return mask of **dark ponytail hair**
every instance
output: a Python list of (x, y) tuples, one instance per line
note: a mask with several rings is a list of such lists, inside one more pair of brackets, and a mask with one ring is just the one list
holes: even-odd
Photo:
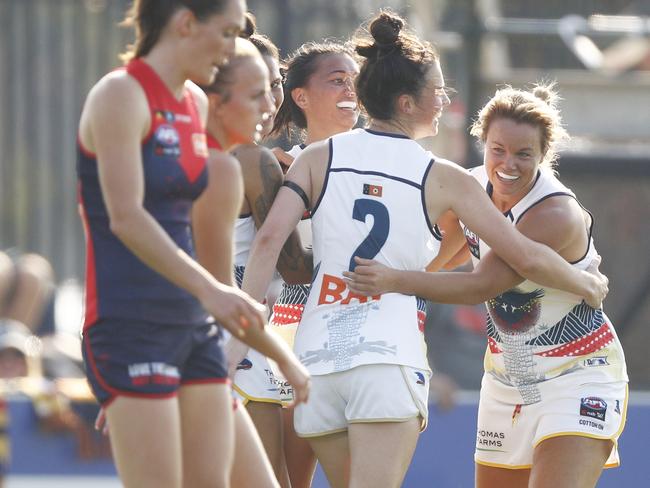
[(135, 28), (135, 40), (133, 44), (128, 46), (127, 51), (120, 56), (122, 60), (126, 62), (134, 58), (139, 58), (148, 54), (158, 41), (163, 30), (174, 13), (179, 9), (184, 7), (190, 10), (198, 20), (204, 20), (211, 15), (223, 12), (230, 0), (134, 0), (121, 25)]
[(307, 129), (307, 123), (306, 116), (300, 107), (296, 104), (291, 95), (292, 91), (297, 88), (305, 87), (318, 68), (319, 60), (324, 56), (338, 54), (352, 55), (350, 49), (342, 43), (328, 41), (319, 43), (315, 42), (309, 42), (304, 44), (291, 54), (285, 62), (285, 78), (283, 86), (284, 94), (284, 100), (275, 117), (271, 135), (279, 136), (284, 130), (289, 135), (292, 124), (300, 129)]
[(403, 94), (410, 94), (417, 98), (426, 82), (426, 73), (439, 58), (438, 54), (430, 43), (421, 40), (413, 33), (405, 29), (405, 22), (398, 14), (388, 11), (382, 11), (370, 21), (369, 29), (370, 37), (364, 32), (359, 31), (353, 40), (356, 52), (364, 58), (356, 84), (357, 97), (371, 118), (382, 120), (388, 120), (394, 116), (396, 99)]
[(273, 58), (277, 61), (279, 61), (279, 51), (276, 45), (265, 35), (257, 33), (256, 18), (250, 11), (245, 14), (245, 27), (240, 34), (241, 37), (250, 41), (259, 51), (262, 56), (268, 56)]

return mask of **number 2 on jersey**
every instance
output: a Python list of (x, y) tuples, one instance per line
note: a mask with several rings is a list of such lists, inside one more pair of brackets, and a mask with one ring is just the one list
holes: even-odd
[(365, 223), (367, 215), (372, 215), (374, 219), (373, 224), (367, 237), (361, 243), (354, 252), (350, 260), (349, 270), (353, 272), (356, 266), (355, 256), (367, 259), (373, 259), (379, 252), (385, 243), (389, 234), (390, 224), (390, 220), (388, 210), (385, 205), (375, 200), (367, 199), (358, 199), (354, 202), (352, 219)]

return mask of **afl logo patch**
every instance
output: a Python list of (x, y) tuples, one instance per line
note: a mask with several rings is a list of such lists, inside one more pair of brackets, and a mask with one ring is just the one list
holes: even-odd
[(480, 259), (480, 242), (478, 236), (466, 227), (465, 226), (464, 232), (469, 249), (471, 253), (476, 259)]
[(180, 138), (178, 132), (172, 125), (162, 124), (156, 130), (154, 134), (155, 152), (158, 155), (171, 156), (178, 157), (180, 154)]
[(587, 397), (585, 398), (581, 398), (580, 411), (580, 415), (589, 417), (594, 418), (598, 420), (605, 421), (606, 412), (607, 408), (607, 403), (603, 399), (596, 397)]

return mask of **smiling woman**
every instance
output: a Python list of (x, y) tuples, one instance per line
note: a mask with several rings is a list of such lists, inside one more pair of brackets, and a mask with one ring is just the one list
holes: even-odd
[[(193, 228), (199, 262), (224, 283), (233, 284), (233, 255), (235, 275), (239, 286), (255, 229), (265, 218), (274, 197), (282, 183), (283, 175), (280, 165), (269, 149), (255, 144), (264, 128), (263, 122), (273, 118), (275, 111), (269, 80), (268, 62), (252, 43), (240, 37), (236, 42), (235, 52), (228, 64), (222, 67), (212, 84), (204, 88), (209, 97), (209, 110), (207, 131), (210, 156), (208, 162), (209, 186), (193, 208)], [(260, 438), (282, 487), (288, 485), (282, 449), (281, 410), (278, 388), (267, 356), (281, 364), (271, 349), (252, 350), (243, 362), (231, 360), (233, 350), (241, 347), (241, 343), (227, 333), (225, 348), (228, 353), (235, 398), (243, 401), (245, 408), (239, 408), (234, 412), (237, 429), (236, 455), (232, 482), (234, 486), (267, 486), (273, 475), (259, 459), (266, 459), (259, 442)], [(291, 238), (285, 247), (300, 249)], [(223, 209), (219, 216), (225, 220), (219, 223), (214, 209)], [(303, 276), (308, 281), (311, 264)], [(256, 428), (249, 428), (251, 419)], [(281, 273), (287, 268), (279, 266)]]
[(309, 440), (332, 486), (401, 486), (420, 432), (426, 426), (429, 371), (418, 316), (419, 300), (401, 293), (366, 296), (349, 289), (343, 277), (354, 271), (360, 258), (373, 259), (410, 271), (421, 270), (438, 254), (440, 236), (432, 224), (450, 208), (503, 258), (525, 276), (589, 297), (592, 303), (600, 304), (606, 287), (601, 279), (573, 268), (553, 250), (524, 237), (494, 207), (480, 185), (466, 171), (425, 151), (414, 139), (437, 134), (437, 120), (448, 103), (439, 58), (433, 47), (405, 28), (404, 20), (391, 12), (381, 12), (355, 40), (356, 51), (364, 58), (357, 80), (357, 96), (372, 119), (368, 128), (344, 132), (308, 146), (294, 161), (285, 179), (292, 183), (282, 188), (254, 242), (242, 288), (257, 299), (264, 294), (283, 243), (309, 206), (313, 231), (314, 275), (293, 348), (312, 375), (313, 391), (309, 403), (296, 407), (294, 423), (297, 434)]
[[(346, 45), (330, 42), (309, 42), (297, 49), (286, 61), (286, 81), (284, 85), (284, 100), (275, 117), (273, 132), (277, 134), (285, 130), (289, 132), (291, 128), (298, 128), (302, 133), (300, 138), (303, 142), (287, 151), (276, 151), (282, 164), (287, 168), (300, 153), (310, 144), (352, 129), (357, 122), (359, 113), (354, 84), (359, 69)], [(284, 443), (289, 477), (293, 488), (308, 488), (311, 484), (316, 462), (313, 452), (306, 441), (297, 437), (293, 425), (294, 408), (284, 408)], [(274, 305), (270, 325), (292, 347), (295, 335), (309, 292), (309, 285), (285, 283)], [(312, 240), (309, 212), (305, 211), (297, 228), (303, 245), (311, 246)], [(288, 260), (285, 252), (281, 253), (278, 265), (295, 267), (301, 263), (295, 246), (291, 246), (293, 258)], [(292, 386), (281, 377), (281, 399), (285, 405), (291, 402), (293, 395)], [(291, 283), (307, 283), (311, 275), (305, 280)]]
[[(516, 272), (497, 256), (464, 216), (462, 229), (457, 218), (445, 218), (443, 248), (438, 257), (471, 257), (476, 269), (471, 273), (416, 273), (393, 270), (365, 259), (349, 277), (352, 289), (365, 295), (391, 291), (420, 294), (434, 301), (450, 303), (486, 303), (488, 344), (479, 407), (476, 447), (476, 486), (480, 488), (568, 487), (593, 488), (604, 468), (618, 465), (617, 441), (625, 422), (627, 399), (627, 377), (624, 354), (613, 327), (601, 308), (598, 296), (586, 303), (567, 288), (539, 279), (523, 280), (524, 272)], [(499, 90), (480, 112), (471, 132), (485, 143), (484, 164), (471, 171), (493, 203), (521, 233), (550, 247), (554, 253), (577, 271), (591, 270), (596, 276), (599, 259), (592, 238), (593, 216), (578, 203), (577, 197), (554, 176), (551, 162), (555, 159), (557, 143), (566, 136), (554, 100), (553, 86), (539, 85), (531, 92), (509, 88)]]

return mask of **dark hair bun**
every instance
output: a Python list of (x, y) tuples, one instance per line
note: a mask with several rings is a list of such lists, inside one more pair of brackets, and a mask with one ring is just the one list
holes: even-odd
[(245, 17), (245, 28), (241, 31), (240, 36), (245, 39), (248, 39), (255, 34), (256, 30), (256, 19), (254, 15), (250, 12), (246, 12)]
[(376, 44), (380, 49), (385, 48), (391, 48), (397, 43), (401, 31), (405, 24), (404, 20), (395, 13), (383, 11), (370, 23), (370, 32)]

